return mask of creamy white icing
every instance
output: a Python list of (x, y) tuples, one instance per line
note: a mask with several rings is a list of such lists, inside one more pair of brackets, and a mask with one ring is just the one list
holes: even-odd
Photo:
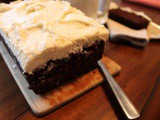
[[(116, 39), (117, 41), (121, 40), (128, 41), (137, 46), (144, 46), (148, 44), (149, 43), (148, 34), (146, 29), (136, 30), (130, 28), (113, 20), (109, 19), (108, 21), (108, 25), (110, 32), (110, 37), (112, 41), (115, 37), (119, 36), (117, 37), (120, 39)], [(137, 40), (136, 40), (132, 38), (137, 38)], [(121, 39), (119, 38), (124, 37)]]
[(94, 20), (88, 17), (83, 13), (70, 5), (70, 3), (64, 1), (44, 0), (29, 0), (25, 1), (18, 1), (8, 4), (0, 4), (0, 30), (1, 34), (4, 38), (6, 43), (16, 57), (24, 71), (30, 73), (37, 68), (41, 67), (45, 65), (47, 61), (52, 60), (61, 59), (68, 56), (70, 53), (74, 53), (82, 51), (84, 45), (89, 45), (93, 44), (96, 40), (101, 39), (105, 41), (108, 40), (108, 30), (104, 26), (99, 24)]

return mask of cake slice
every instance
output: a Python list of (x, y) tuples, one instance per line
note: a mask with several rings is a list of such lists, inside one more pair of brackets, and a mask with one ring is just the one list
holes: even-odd
[(120, 22), (118, 23), (124, 24), (124, 25), (137, 30), (145, 28), (147, 28), (148, 24), (149, 24), (149, 20), (144, 18), (143, 16), (135, 14), (136, 13), (130, 12), (126, 9), (124, 8), (116, 8), (118, 9), (113, 9), (109, 10), (109, 18), (114, 20), (115, 21)]
[(19, 1), (13, 2), (9, 4), (0, 4), (0, 33), (4, 40), (3, 41), (8, 50), (16, 62), (29, 84), (29, 88), (33, 90), (35, 93), (40, 94), (45, 92), (65, 82), (70, 80), (75, 77), (93, 68), (97, 65), (97, 62), (102, 56), (105, 44), (108, 39), (109, 34), (107, 29), (102, 25), (98, 24), (94, 19), (88, 17), (83, 13), (70, 5), (70, 3), (64, 1), (44, 0), (29, 0), (25, 1)]
[(141, 47), (145, 47), (149, 42), (149, 37), (147, 29), (151, 22), (151, 18), (148, 17), (145, 13), (133, 10), (131, 8), (125, 7), (118, 7), (118, 5), (113, 2), (110, 3), (109, 11), (110, 17), (107, 22), (108, 27), (110, 32), (110, 39), (111, 41), (120, 42), (125, 41), (126, 43), (130, 43), (136, 46)]

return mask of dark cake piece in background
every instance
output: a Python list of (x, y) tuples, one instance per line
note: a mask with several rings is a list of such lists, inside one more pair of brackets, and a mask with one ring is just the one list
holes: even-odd
[(145, 18), (141, 16), (137, 15), (136, 14), (125, 11), (119, 8), (115, 9), (113, 9), (109, 10), (109, 18), (114, 20), (122, 24), (131, 28), (139, 30), (138, 29), (148, 28), (147, 27), (149, 23), (149, 20), (148, 20)]

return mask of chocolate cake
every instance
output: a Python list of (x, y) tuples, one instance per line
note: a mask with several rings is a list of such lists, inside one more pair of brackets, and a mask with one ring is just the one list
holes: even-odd
[(151, 18), (148, 17), (145, 13), (138, 11), (136, 11), (130, 8), (126, 7), (120, 7), (116, 4), (113, 2), (111, 2), (110, 5), (109, 9), (110, 13), (110, 17), (107, 22), (108, 28), (110, 32), (110, 41), (127, 43), (140, 47), (145, 47), (149, 42), (149, 38), (147, 29), (151, 22)]
[(114, 20), (131, 28), (139, 30), (140, 29), (147, 28), (148, 24), (149, 24), (149, 20), (144, 18), (145, 17), (143, 17), (139, 15), (137, 15), (134, 13), (129, 12), (123, 9), (117, 8), (118, 9), (113, 9), (109, 10), (109, 18)]
[(0, 32), (3, 38), (3, 42), (14, 59), (25, 77), (29, 84), (29, 88), (38, 94), (44, 93), (51, 89), (68, 81), (96, 67), (98, 59), (101, 59), (103, 52), (105, 43), (108, 39), (108, 30), (104, 26), (99, 24), (93, 19), (88, 17), (83, 13), (70, 5), (70, 3), (64, 1), (42, 0), (29, 0), (25, 1), (19, 1), (13, 2), (9, 4), (0, 4)]

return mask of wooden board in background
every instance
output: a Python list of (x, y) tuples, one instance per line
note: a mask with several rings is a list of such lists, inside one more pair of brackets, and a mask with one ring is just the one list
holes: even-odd
[[(95, 69), (88, 73), (80, 77), (73, 81), (60, 86), (44, 95), (36, 95), (33, 91), (28, 89), (28, 84), (27, 82), (21, 73), (19, 69), (12, 58), (9, 54), (8, 52), (1, 41), (0, 42), (0, 51), (4, 60), (5, 61), (13, 76), (15, 80), (23, 94), (28, 103), (33, 111), (36, 115), (41, 116), (47, 114), (52, 111), (56, 109), (74, 99), (87, 92), (87, 91), (103, 82), (103, 79), (101, 75), (98, 70), (99, 69)], [(120, 72), (121, 68), (119, 65), (110, 59), (106, 57), (103, 57), (102, 61), (103, 61), (111, 74), (114, 75)]]

